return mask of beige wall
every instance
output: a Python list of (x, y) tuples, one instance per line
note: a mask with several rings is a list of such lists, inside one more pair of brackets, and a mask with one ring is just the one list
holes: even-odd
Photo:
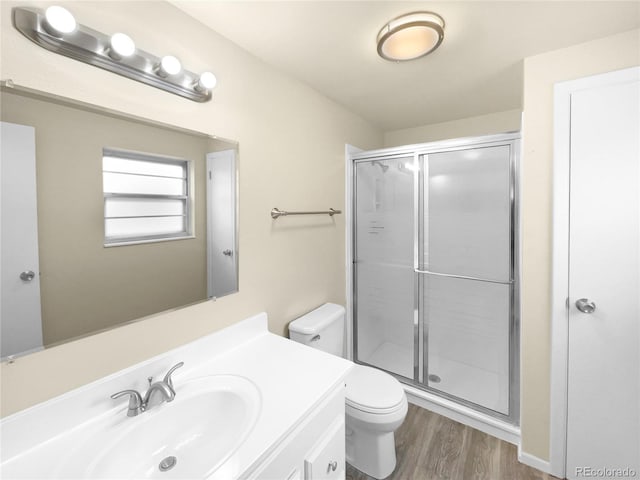
[[(382, 146), (382, 132), (301, 84), (283, 76), (165, 3), (117, 2), (100, 5), (81, 2), (68, 4), (80, 21), (105, 32), (117, 27), (134, 35), (141, 48), (158, 53), (170, 48), (192, 70), (213, 69), (220, 79), (213, 101), (202, 106), (43, 50), (19, 35), (10, 24), (10, 3), (2, 1), (2, 78), (12, 78), (16, 83), (189, 128), (236, 139), (240, 142), (240, 293), (142, 321), (19, 359), (13, 365), (2, 364), (2, 416), (24, 408), (228, 325), (257, 312), (268, 311), (271, 331), (282, 334), (289, 319), (325, 301), (344, 302), (344, 218), (290, 218), (272, 221), (268, 213), (271, 207), (290, 209), (344, 207), (343, 155), (345, 142), (367, 149)], [(525, 59), (524, 94), (523, 220), (522, 311), (522, 450), (543, 459), (549, 459), (549, 379), (550, 357), (549, 320), (552, 130), (552, 89), (555, 82), (640, 64), (639, 31), (635, 31)], [(466, 134), (465, 125), (437, 135), (456, 136)], [(508, 114), (496, 125), (513, 125), (515, 112)], [(471, 135), (487, 132), (471, 130)]]
[(553, 118), (553, 87), (554, 83), (640, 65), (640, 29), (524, 59), (524, 100), (522, 217), (523, 236), (522, 249), (522, 317), (521, 327), (522, 349), (522, 410), (521, 414), (522, 450), (541, 459), (549, 459), (550, 331), (551, 246), (552, 204)]
[(162, 315), (17, 359), (14, 364), (1, 364), (1, 414), (6, 415), (42, 401), (194, 339), (264, 310), (269, 314), (271, 331), (283, 335), (288, 321), (326, 301), (345, 303), (344, 240), (345, 236), (344, 216), (271, 218), (269, 212), (272, 207), (293, 210), (344, 208), (344, 150), (346, 142), (367, 149), (381, 147), (383, 132), (303, 84), (284, 76), (165, 2), (64, 2), (80, 22), (105, 33), (120, 30), (130, 33), (142, 49), (158, 54), (173, 53), (192, 71), (212, 70), (220, 80), (211, 103), (199, 104), (42, 49), (29, 41), (11, 26), (10, 8), (18, 3), (1, 2), (1, 77), (17, 84), (238, 141), (240, 200), (239, 225), (240, 293), (175, 312)]
[[(204, 300), (206, 296), (206, 208), (205, 155), (213, 149), (212, 140), (205, 136), (173, 130), (29, 96), (2, 92), (2, 120), (35, 127), (36, 132), (39, 252), (42, 318), (44, 344), (49, 345), (158, 312)], [(183, 158), (191, 161), (193, 173), (194, 238), (105, 248), (104, 243), (104, 203), (102, 193), (102, 147), (116, 148)]]
[(384, 147), (391, 147), (463, 137), (503, 133), (520, 130), (521, 122), (521, 111), (517, 109), (488, 114), (435, 124), (430, 124), (406, 129), (384, 132)]

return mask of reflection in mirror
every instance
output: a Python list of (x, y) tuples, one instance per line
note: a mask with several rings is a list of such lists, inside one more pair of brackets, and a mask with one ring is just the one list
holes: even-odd
[[(238, 288), (236, 156), (238, 144), (197, 132), (181, 129), (17, 87), (2, 86), (2, 162), (1, 167), (2, 249), (1, 358), (37, 350), (160, 312), (235, 292)], [(150, 189), (149, 185), (171, 184), (178, 185), (181, 191)], [(119, 157), (134, 161), (126, 165), (110, 159)]]

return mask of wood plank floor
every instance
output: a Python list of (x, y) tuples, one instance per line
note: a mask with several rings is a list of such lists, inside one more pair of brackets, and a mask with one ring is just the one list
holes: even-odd
[[(517, 448), (513, 445), (437, 414), (410, 404), (406, 420), (396, 433), (397, 468), (387, 480), (552, 480), (556, 478), (520, 463), (517, 459)], [(374, 480), (347, 464), (346, 480)]]

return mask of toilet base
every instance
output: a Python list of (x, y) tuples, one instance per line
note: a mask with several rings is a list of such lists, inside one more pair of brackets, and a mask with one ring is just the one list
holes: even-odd
[(347, 424), (346, 433), (346, 461), (355, 468), (368, 475), (377, 479), (383, 479), (392, 474), (396, 466), (396, 457), (394, 432), (381, 433), (379, 432), (373, 432), (351, 427)]

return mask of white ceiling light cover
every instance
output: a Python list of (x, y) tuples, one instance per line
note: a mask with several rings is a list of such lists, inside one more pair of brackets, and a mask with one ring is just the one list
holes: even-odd
[(441, 44), (444, 36), (444, 20), (437, 14), (430, 12), (414, 12), (396, 18), (387, 23), (379, 32), (377, 38), (377, 52), (383, 58), (393, 61), (403, 61), (416, 59), (431, 53)]

